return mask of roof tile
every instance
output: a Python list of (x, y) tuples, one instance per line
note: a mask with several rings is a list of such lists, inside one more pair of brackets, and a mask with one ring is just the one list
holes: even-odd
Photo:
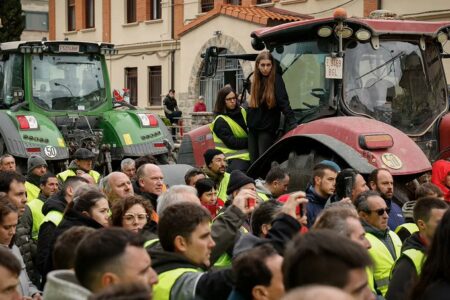
[(199, 17), (183, 27), (183, 28), (179, 34), (180, 36), (197, 27), (211, 19), (215, 18), (219, 15), (225, 15), (242, 20), (248, 21), (266, 26), (272, 21), (285, 22), (289, 22), (303, 20), (312, 18), (311, 16), (298, 14), (298, 13), (287, 11), (288, 10), (266, 8), (254, 6), (244, 7), (237, 5), (224, 4), (216, 7), (206, 14)]

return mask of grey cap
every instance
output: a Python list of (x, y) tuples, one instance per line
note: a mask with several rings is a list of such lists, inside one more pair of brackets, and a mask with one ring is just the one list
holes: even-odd
[(91, 151), (88, 149), (84, 148), (80, 148), (76, 150), (73, 157), (75, 158), (73, 159), (84, 160), (91, 160), (95, 158), (95, 154)]
[(48, 167), (48, 165), (46, 161), (41, 156), (33, 154), (28, 158), (27, 165), (27, 173), (31, 173), (33, 169), (40, 166), (44, 166)]

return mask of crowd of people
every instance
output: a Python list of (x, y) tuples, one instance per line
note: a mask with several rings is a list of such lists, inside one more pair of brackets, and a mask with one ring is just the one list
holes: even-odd
[[(395, 198), (394, 179), (389, 169), (379, 168), (366, 175), (328, 160), (317, 162), (311, 172), (308, 186), (294, 186), (287, 171), (275, 163), (263, 178), (253, 179), (246, 175), (247, 168), (273, 144), (279, 131), (289, 130), (297, 125), (283, 81), (277, 73), (273, 58), (269, 52), (263, 51), (256, 58), (254, 78), (248, 103), (242, 107), (234, 90), (228, 85), (219, 90), (214, 109), (216, 117), (210, 126), (215, 147), (204, 152), (204, 167), (187, 170), (184, 182), (168, 186), (156, 159), (149, 154), (136, 159), (125, 158), (118, 169), (103, 177), (93, 169), (95, 156), (88, 148), (77, 149), (67, 170), (53, 175), (45, 159), (35, 153), (28, 158), (25, 177), (17, 170), (14, 157), (8, 154), (0, 157), (0, 293), (0, 299), (34, 299), (63, 300), (108, 299), (204, 300), (351, 299), (363, 300), (382, 299), (445, 299), (450, 289), (450, 266), (447, 257), (450, 246), (450, 211), (450, 161), (435, 161), (430, 182), (417, 183), (414, 197), (402, 204)], [(175, 99), (175, 91), (171, 90), (164, 100), (164, 110), (172, 125), (182, 116)], [(206, 110), (203, 99), (199, 99), (198, 111)], [(279, 126), (281, 113), (285, 118), (284, 126)]]
[[(58, 174), (49, 173), (46, 160), (36, 154), (29, 157), (26, 177), (17, 172), (14, 157), (5, 153), (0, 160), (0, 299), (217, 299), (444, 299), (450, 287), (448, 259), (450, 217), (444, 191), (429, 181), (416, 188), (416, 197), (402, 205), (394, 200), (394, 180), (388, 169), (376, 169), (366, 177), (352, 169), (342, 169), (333, 161), (325, 160), (315, 164), (308, 187), (290, 187), (290, 173), (275, 164), (264, 177), (254, 180), (238, 169), (228, 173), (226, 155), (218, 149), (210, 149), (204, 152), (205, 165), (201, 168), (192, 168), (185, 175), (185, 183), (169, 186), (164, 181), (164, 174), (152, 156), (123, 160), (119, 169), (103, 177), (92, 169), (94, 156), (90, 149), (78, 149), (68, 169)], [(441, 178), (443, 163), (439, 162), (431, 177), (448, 189), (448, 176)], [(306, 191), (288, 192), (288, 188)]]

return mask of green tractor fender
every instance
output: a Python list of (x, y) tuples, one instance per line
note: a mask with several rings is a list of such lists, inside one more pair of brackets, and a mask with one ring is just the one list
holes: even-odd
[(24, 111), (13, 112), (9, 111), (0, 111), (0, 153), (8, 153), (19, 158), (27, 158), (33, 154), (38, 154), (48, 161), (54, 161), (65, 160), (69, 158), (69, 154), (64, 139), (56, 125), (47, 117), (36, 112)]
[(141, 110), (111, 110), (113, 111), (104, 112), (102, 118), (100, 126), (103, 130), (103, 143), (110, 145), (112, 160), (119, 160), (125, 157), (138, 157), (149, 154), (156, 155), (164, 154), (168, 153), (167, 142), (173, 147), (173, 142), (169, 132), (165, 124), (157, 115)]

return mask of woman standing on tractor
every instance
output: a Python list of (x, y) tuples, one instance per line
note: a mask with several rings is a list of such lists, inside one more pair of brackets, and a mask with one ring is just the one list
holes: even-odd
[(257, 57), (255, 63), (255, 68), (251, 90), (250, 100), (248, 106), (248, 128), (249, 132), (248, 140), (248, 144), (251, 161), (252, 163), (269, 148), (275, 141), (280, 122), (280, 112), (284, 113), (286, 125), (288, 130), (293, 129), (297, 125), (294, 113), (290, 106), (288, 95), (281, 75), (277, 73), (275, 63), (272, 55), (267, 51), (263, 51)]
[(216, 101), (214, 111), (216, 116), (213, 122), (210, 126), (212, 132), (215, 145), (215, 148), (221, 150), (227, 158), (228, 164), (228, 173), (236, 169), (245, 172), (248, 168), (250, 164), (249, 163), (248, 143), (246, 113), (245, 109), (240, 107), (237, 101), (237, 96), (233, 89), (230, 85), (227, 85), (219, 90)]

